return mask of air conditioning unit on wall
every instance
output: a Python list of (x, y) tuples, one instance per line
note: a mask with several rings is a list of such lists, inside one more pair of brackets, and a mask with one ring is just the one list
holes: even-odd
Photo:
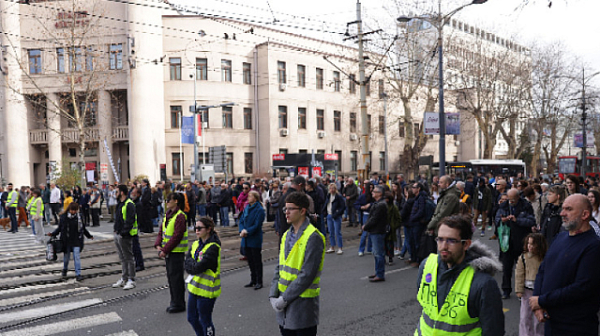
[(358, 138), (356, 134), (350, 134), (350, 141), (356, 141)]
[(321, 131), (317, 132), (318, 137), (320, 138), (324, 138), (326, 136), (326, 132), (324, 131)]
[(280, 83), (279, 86), (279, 90), (281, 91), (285, 91), (287, 88), (287, 84), (284, 83)]
[(280, 135), (286, 137), (284, 136), (288, 136), (289, 132), (289, 130), (287, 129), (281, 129), (280, 131)]

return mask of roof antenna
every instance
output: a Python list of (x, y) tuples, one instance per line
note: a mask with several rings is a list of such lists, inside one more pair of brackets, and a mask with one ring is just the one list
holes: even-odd
[(273, 17), (273, 23), (275, 23), (279, 22), (279, 20), (275, 18), (274, 12), (273, 11), (268, 0), (265, 2), (267, 2), (269, 9), (270, 10)]

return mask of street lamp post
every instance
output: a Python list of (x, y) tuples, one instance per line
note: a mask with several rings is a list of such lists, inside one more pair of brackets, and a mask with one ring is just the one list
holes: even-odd
[(482, 4), (488, 1), (486, 0), (473, 0), (469, 3), (457, 8), (445, 15), (442, 15), (441, 8), (442, 0), (438, 0), (438, 14), (434, 20), (428, 17), (412, 17), (402, 16), (397, 18), (397, 21), (401, 23), (405, 23), (415, 19), (419, 19), (430, 22), (432, 24), (438, 29), (438, 40), (437, 44), (438, 54), (438, 80), (439, 88), (438, 92), (439, 114), (439, 130), (440, 134), (439, 145), (439, 172), (440, 176), (445, 175), (445, 166), (446, 162), (445, 155), (445, 148), (446, 144), (445, 137), (445, 123), (444, 100), (443, 64), (443, 28), (446, 22), (455, 14), (466, 7), (476, 4)]

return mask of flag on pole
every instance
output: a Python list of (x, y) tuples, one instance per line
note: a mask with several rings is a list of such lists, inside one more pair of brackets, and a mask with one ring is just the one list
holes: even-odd
[[(112, 156), (107, 143), (106, 139), (104, 139), (104, 144), (108, 159), (110, 164), (117, 183), (120, 183), (119, 175), (118, 175), (113, 162)], [(120, 162), (120, 157), (119, 160)]]
[(181, 142), (185, 144), (194, 144), (194, 118), (192, 117), (182, 117), (181, 137)]

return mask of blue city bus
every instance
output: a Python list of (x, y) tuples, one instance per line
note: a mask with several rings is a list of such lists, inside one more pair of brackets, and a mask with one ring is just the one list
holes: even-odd
[[(475, 176), (479, 173), (485, 175), (491, 172), (495, 176), (501, 175), (516, 176), (520, 173), (524, 178), (526, 175), (526, 164), (521, 160), (504, 160), (482, 159), (474, 159), (474, 160), (455, 162), (446, 162), (446, 174), (451, 175), (455, 175), (456, 179), (465, 181), (468, 174)], [(436, 162), (433, 169), (435, 174), (439, 174), (439, 163)]]

